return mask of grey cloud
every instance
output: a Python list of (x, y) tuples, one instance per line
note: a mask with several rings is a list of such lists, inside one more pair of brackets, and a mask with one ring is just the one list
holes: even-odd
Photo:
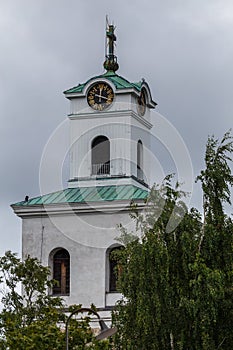
[[(205, 144), (208, 134), (214, 134), (219, 137), (232, 126), (233, 115), (232, 94), (232, 74), (233, 48), (232, 44), (233, 26), (233, 6), (231, 1), (220, 2), (216, 0), (196, 1), (158, 1), (150, 0), (129, 2), (122, 0), (116, 2), (102, 1), (55, 1), (9, 0), (0, 4), (0, 106), (1, 126), (0, 130), (1, 168), (0, 199), (1, 203), (0, 222), (1, 242), (0, 253), (7, 249), (20, 250), (20, 223), (9, 207), (9, 203), (23, 199), (26, 194), (33, 196), (39, 194), (38, 175), (40, 160), (43, 148), (54, 129), (65, 119), (70, 108), (61, 91), (86, 80), (90, 77), (103, 72), (105, 19), (107, 13), (117, 26), (117, 53), (120, 66), (119, 74), (134, 82), (144, 77), (148, 81), (155, 100), (159, 103), (157, 110), (173, 123), (185, 141), (191, 155), (195, 175), (203, 166), (203, 157)], [(167, 172), (174, 169), (168, 158), (164, 166)], [(193, 202), (200, 206), (200, 201), (195, 194)]]

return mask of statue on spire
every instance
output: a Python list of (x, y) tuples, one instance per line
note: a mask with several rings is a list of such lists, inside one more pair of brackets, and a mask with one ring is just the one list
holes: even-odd
[(107, 40), (108, 52), (106, 55), (106, 59), (104, 63), (104, 68), (108, 71), (112, 71), (114, 72), (118, 70), (119, 66), (117, 62), (117, 58), (114, 54), (114, 42), (116, 41), (116, 37), (114, 33), (115, 28), (114, 25), (109, 25), (107, 20), (106, 36)]

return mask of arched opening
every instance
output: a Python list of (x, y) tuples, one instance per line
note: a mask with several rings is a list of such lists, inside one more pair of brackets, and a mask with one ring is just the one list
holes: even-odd
[(118, 246), (116, 247), (115, 247), (108, 249), (107, 253), (108, 273), (108, 284), (107, 288), (109, 292), (116, 292), (118, 291), (117, 284), (118, 279), (122, 269), (120, 264), (119, 263), (119, 258), (117, 254), (117, 252), (118, 252), (125, 248), (122, 246)]
[(63, 249), (59, 249), (54, 252), (52, 259), (53, 273), (53, 278), (56, 282), (56, 283), (53, 287), (52, 294), (55, 295), (69, 295), (70, 291), (70, 256), (67, 250)]
[(138, 179), (143, 180), (143, 145), (141, 140), (139, 140), (137, 144), (137, 177)]
[(106, 175), (110, 174), (110, 142), (108, 138), (102, 135), (97, 137), (92, 141), (92, 147), (91, 145), (92, 154), (91, 152), (92, 158), (92, 175)]

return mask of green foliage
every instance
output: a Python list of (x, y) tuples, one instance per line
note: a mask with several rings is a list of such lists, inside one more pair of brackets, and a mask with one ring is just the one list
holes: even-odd
[(201, 174), (196, 178), (202, 182), (204, 205), (204, 211), (205, 217), (208, 222), (213, 222), (214, 225), (218, 225), (224, 223), (224, 211), (223, 204), (227, 203), (231, 204), (230, 195), (230, 188), (233, 184), (233, 176), (228, 162), (233, 160), (229, 156), (233, 151), (232, 137), (228, 131), (220, 142), (212, 136), (208, 138), (205, 157), (206, 169), (201, 171)]
[[(15, 350), (46, 350), (50, 349), (57, 350), (64, 350), (65, 346), (65, 323), (67, 316), (61, 310), (65, 308), (62, 299), (55, 297), (51, 297), (48, 292), (54, 282), (49, 280), (50, 272), (49, 268), (42, 266), (38, 260), (34, 258), (28, 257), (22, 262), (16, 255), (10, 252), (6, 252), (5, 256), (0, 258), (0, 281), (2, 284), (2, 298), (3, 308), (0, 314), (0, 349)], [(89, 344), (88, 349), (99, 350), (106, 350), (110, 348), (109, 341), (96, 341), (90, 326), (90, 317), (88, 316), (79, 321), (75, 318), (70, 320), (69, 329), (69, 348), (74, 350), (87, 348), (85, 344)], [(68, 311), (72, 311), (81, 306), (73, 305)], [(22, 286), (22, 293), (19, 291)]]
[(208, 140), (206, 152), (206, 168), (198, 178), (202, 183), (204, 202), (204, 222), (201, 214), (195, 209), (188, 211), (182, 200), (185, 194), (180, 191), (177, 184), (174, 189), (171, 184), (171, 177), (167, 177), (161, 187), (156, 186), (152, 189), (146, 214), (139, 213), (135, 207), (132, 215), (135, 219), (139, 235), (135, 238), (123, 228), (121, 240), (125, 246), (120, 255), (120, 262), (123, 271), (119, 277), (119, 287), (125, 298), (119, 302), (113, 317), (114, 321), (118, 328), (118, 333), (115, 338), (116, 349), (133, 350), (149, 349), (158, 350), (215, 350), (220, 349), (229, 350), (233, 348), (232, 326), (233, 322), (233, 310), (232, 306), (233, 294), (233, 226), (231, 219), (225, 214), (224, 203), (230, 203), (230, 190), (229, 185), (233, 185), (233, 179), (228, 162), (233, 148), (230, 134), (226, 133), (220, 143), (212, 137)]

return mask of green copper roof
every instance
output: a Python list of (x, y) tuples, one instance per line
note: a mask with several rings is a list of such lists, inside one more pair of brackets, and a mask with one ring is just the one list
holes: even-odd
[(116, 74), (112, 71), (109, 71), (104, 74), (97, 76), (94, 77), (86, 81), (85, 83), (81, 84), (78, 85), (63, 92), (66, 94), (73, 93), (81, 93), (86, 84), (90, 82), (91, 80), (104, 78), (109, 80), (110, 81), (115, 85), (116, 89), (123, 89), (134, 88), (139, 91), (141, 90), (142, 82), (130, 83), (129, 81), (122, 77)]
[(44, 204), (48, 205), (51, 204), (74, 203), (98, 202), (105, 201), (128, 200), (140, 200), (146, 199), (148, 195), (148, 191), (137, 187), (132, 185), (123, 185), (117, 186), (111, 185), (113, 186), (104, 186), (73, 188), (69, 188), (59, 191), (30, 199), (27, 201), (18, 202), (13, 205), (18, 206), (23, 206), (40, 205)]

